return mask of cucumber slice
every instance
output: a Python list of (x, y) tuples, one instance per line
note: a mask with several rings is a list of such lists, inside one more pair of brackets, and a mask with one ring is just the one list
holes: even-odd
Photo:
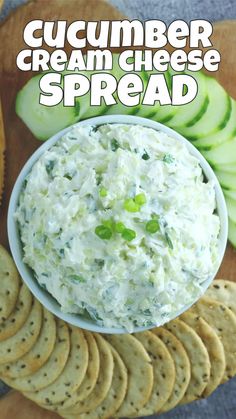
[(234, 138), (226, 142), (225, 142), (218, 146), (208, 151), (202, 150), (201, 151), (204, 156), (210, 164), (217, 168), (218, 165), (220, 165), (235, 164), (235, 168), (236, 166), (236, 137), (234, 137)]
[(236, 223), (236, 201), (233, 199), (226, 196), (225, 195), (225, 199), (227, 207), (229, 217), (233, 223)]
[(221, 172), (217, 170), (216, 169), (215, 174), (217, 177), (221, 186), (226, 190), (236, 190), (236, 173), (233, 173)]
[[(155, 114), (150, 118), (152, 119), (159, 122), (164, 124), (169, 125), (169, 123), (174, 117), (179, 110), (181, 106), (167, 105), (160, 105), (159, 103), (156, 114)], [(174, 74), (172, 70), (170, 68), (169, 70), (165, 72), (165, 77), (167, 85), (170, 91), (172, 90), (172, 75)]]
[[(79, 104), (80, 108), (80, 119), (82, 120), (105, 114), (108, 108), (108, 107), (104, 101), (104, 99), (102, 99), (102, 101), (101, 105), (95, 105), (91, 106), (90, 101), (90, 93), (88, 93), (88, 94), (82, 97), (77, 99), (77, 103)], [(83, 71), (85, 72), (80, 72), (80, 74), (84, 74), (87, 78), (91, 79), (92, 74), (103, 73), (109, 73), (109, 71)]]
[[(162, 107), (158, 101), (156, 104), (152, 105), (142, 105), (137, 115), (138, 116), (144, 117), (160, 121), (161, 120), (157, 119), (157, 118), (159, 114), (161, 119), (162, 118), (161, 116), (162, 112), (162, 108), (166, 108), (165, 112), (169, 109), (171, 105), (163, 105)], [(145, 85), (145, 89), (151, 75), (154, 74), (162, 74), (164, 75), (169, 91), (171, 88), (171, 78), (170, 74), (168, 70), (167, 71), (163, 73), (159, 73), (155, 70), (148, 72), (147, 71), (143, 71), (143, 80)], [(174, 112), (171, 108), (170, 111), (171, 112), (170, 119), (174, 113)]]
[(226, 194), (224, 195), (236, 201), (236, 190), (227, 190), (223, 189), (223, 193)]
[(222, 129), (212, 134), (205, 137), (200, 138), (194, 142), (194, 145), (201, 150), (208, 150), (225, 142), (236, 136), (236, 104), (235, 100), (231, 98), (231, 114), (229, 119), (225, 127)]
[(62, 129), (73, 124), (79, 120), (79, 109), (77, 106), (73, 107), (64, 107), (62, 102), (55, 106), (50, 107), (39, 104), (39, 96), (40, 92), (39, 83), (42, 73), (31, 78), (21, 90), (17, 94), (15, 109), (17, 114), (29, 128), (36, 138), (43, 141), (46, 140)]
[(214, 170), (216, 170), (220, 172), (224, 172), (234, 174), (236, 178), (236, 165), (234, 162), (233, 164), (223, 165), (219, 165), (216, 167), (213, 166), (215, 165), (212, 165)]
[[(105, 113), (107, 115), (119, 114), (126, 115), (136, 115), (139, 111), (141, 107), (141, 104), (132, 107), (126, 106), (120, 102), (116, 94), (115, 93), (115, 97), (118, 103), (114, 105), (107, 107)], [(112, 75), (115, 76), (116, 80), (119, 81), (126, 73), (125, 71), (121, 69), (118, 62), (119, 54), (113, 54), (113, 64)], [(143, 74), (142, 72), (138, 72), (134, 74), (138, 74), (142, 79), (143, 83), (145, 83)]]
[(208, 106), (209, 102), (207, 91), (207, 86), (205, 74), (201, 72), (195, 73), (187, 71), (186, 70), (185, 74), (192, 75), (196, 80), (198, 84), (198, 92), (196, 98), (191, 102), (185, 105), (178, 106), (178, 110), (174, 117), (170, 121), (168, 125), (172, 128), (178, 130), (178, 128), (184, 126), (189, 127), (193, 125), (198, 122), (206, 111)]
[(236, 223), (234, 223), (229, 217), (229, 230), (228, 237), (233, 246), (236, 248)]
[(223, 88), (214, 78), (206, 76), (207, 88), (207, 92), (209, 100), (209, 104), (206, 111), (198, 122), (190, 127), (180, 127), (178, 130), (181, 134), (190, 140), (194, 141), (201, 137), (209, 135), (214, 133), (226, 126), (231, 114), (231, 102), (230, 98), (226, 92)]
[(156, 114), (152, 116), (152, 119), (161, 123), (166, 124), (168, 125), (169, 121), (174, 117), (178, 110), (176, 106), (168, 105), (163, 105), (161, 106), (160, 106)]

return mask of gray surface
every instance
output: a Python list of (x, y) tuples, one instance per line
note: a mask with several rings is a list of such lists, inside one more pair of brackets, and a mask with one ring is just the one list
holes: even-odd
[[(136, 18), (144, 20), (149, 19), (160, 19), (168, 23), (175, 19), (183, 19), (187, 21), (194, 19), (207, 19), (211, 21), (230, 19), (236, 19), (236, 0), (157, 0), (112, 0), (111, 2), (125, 14), (131, 18)], [(178, 408), (164, 415), (158, 416), (161, 419), (236, 419), (236, 378), (222, 386), (211, 396), (206, 400), (201, 400), (189, 405)], [(5, 0), (5, 5), (1, 18), (5, 17), (9, 12), (13, 8), (17, 5), (24, 3), (24, 0)], [(0, 394), (6, 390), (0, 387)], [(46, 5), (49, 0), (44, 0)]]

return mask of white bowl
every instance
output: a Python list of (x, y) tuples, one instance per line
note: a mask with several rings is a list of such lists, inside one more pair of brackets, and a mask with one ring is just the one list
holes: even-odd
[[(56, 134), (35, 151), (35, 152), (29, 159), (20, 173), (14, 186), (11, 196), (8, 212), (8, 234), (11, 251), (17, 267), (23, 280), (37, 299), (50, 311), (60, 318), (76, 326), (89, 330), (97, 332), (119, 334), (128, 332), (123, 328), (107, 328), (97, 325), (95, 321), (86, 319), (78, 314), (67, 314), (62, 312), (58, 303), (51, 295), (40, 286), (34, 276), (32, 271), (23, 261), (23, 251), (17, 223), (14, 218), (14, 214), (17, 208), (19, 196), (25, 178), (39, 157), (65, 134), (72, 129), (69, 127)], [(164, 132), (165, 133), (186, 145), (190, 153), (197, 157), (205, 175), (208, 180), (214, 180), (215, 184), (217, 207), (217, 211), (220, 218), (220, 224), (221, 226), (219, 238), (219, 265), (211, 277), (203, 283), (203, 291), (204, 293), (214, 278), (217, 272), (224, 255), (227, 241), (228, 225), (227, 209), (222, 191), (218, 181), (212, 169), (197, 149), (183, 137), (171, 129), (157, 122), (143, 118), (133, 116), (115, 115), (110, 116), (102, 116), (89, 119), (78, 123), (77, 126), (93, 125), (94, 126), (113, 123), (136, 124)], [(181, 311), (173, 313), (173, 319), (188, 309), (196, 300), (192, 304), (184, 307)], [(147, 327), (135, 327), (134, 332), (150, 329), (151, 325)]]

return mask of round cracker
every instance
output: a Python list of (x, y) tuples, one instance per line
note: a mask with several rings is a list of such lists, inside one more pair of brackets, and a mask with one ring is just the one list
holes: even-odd
[(69, 354), (70, 348), (70, 339), (69, 330), (67, 324), (62, 320), (57, 320), (57, 335), (55, 345), (51, 355), (46, 363), (36, 372), (32, 375), (20, 378), (11, 379), (4, 377), (3, 380), (6, 384), (13, 388), (23, 392), (31, 392), (38, 391), (48, 386), (55, 381), (61, 374), (67, 362)]
[[(112, 378), (113, 374), (114, 362), (110, 346), (102, 336), (98, 334), (94, 334), (98, 347), (100, 359), (100, 366), (98, 378), (95, 386), (93, 390), (88, 397), (84, 400), (79, 402), (75, 405), (66, 411), (67, 414), (78, 415), (94, 409), (100, 404), (101, 404), (107, 395), (109, 390), (111, 386)], [(65, 412), (63, 409), (63, 415)]]
[(153, 384), (153, 369), (151, 359), (144, 347), (136, 337), (126, 334), (121, 335), (106, 335), (107, 341), (116, 349), (123, 361), (128, 371), (128, 385), (126, 394), (123, 402), (116, 413), (116, 417), (135, 416), (139, 410), (147, 403), (151, 395)]
[(58, 410), (62, 411), (69, 408), (73, 406), (77, 403), (87, 398), (94, 388), (96, 384), (98, 378), (100, 363), (100, 359), (98, 347), (95, 339), (92, 333), (87, 331), (83, 330), (88, 346), (89, 356), (88, 367), (84, 379), (78, 389), (71, 396), (71, 397), (63, 401), (59, 404), (53, 406), (53, 411), (58, 411)]
[(153, 386), (151, 394), (149, 399), (147, 403), (137, 412), (139, 416), (144, 416), (151, 415), (159, 411), (164, 404), (168, 399), (172, 392), (175, 380), (175, 369), (174, 362), (164, 343), (154, 334), (148, 331), (143, 332), (135, 334), (134, 335), (142, 344), (149, 355), (151, 359), (153, 368), (154, 376)]
[(193, 313), (198, 315), (202, 317), (207, 323), (209, 323), (221, 340), (224, 348), (225, 355), (226, 367), (222, 382), (224, 382), (233, 377), (236, 373), (236, 315), (224, 304), (208, 298), (203, 297), (190, 309)]
[(88, 364), (88, 346), (83, 333), (81, 329), (71, 326), (70, 327), (70, 340), (71, 346), (68, 360), (61, 374), (53, 383), (39, 391), (28, 393), (30, 392), (24, 392), (25, 396), (30, 399), (41, 405), (50, 406), (63, 400), (64, 400), (77, 390), (84, 378)]
[(15, 335), (4, 341), (0, 343), (0, 364), (6, 363), (13, 362), (17, 360), (26, 354), (32, 347), (35, 343), (39, 335), (42, 322), (42, 307), (38, 301), (35, 299), (29, 316), (27, 320), (23, 326)]
[(185, 393), (179, 404), (183, 404), (188, 403), (200, 398), (208, 383), (210, 375), (210, 362), (207, 350), (202, 341), (195, 331), (185, 323), (182, 320), (176, 319), (166, 324), (168, 325), (164, 326), (179, 339), (184, 347), (189, 358), (190, 363), (191, 367), (191, 376), (189, 384)]
[(56, 336), (56, 324), (54, 316), (45, 308), (43, 311), (43, 320), (42, 325), (39, 336), (37, 341), (30, 351), (19, 360), (13, 363), (4, 364), (0, 366), (0, 375), (11, 378), (18, 378), (33, 374), (33, 373), (41, 368), (45, 363), (48, 359), (52, 352), (55, 344)]
[(172, 392), (170, 396), (160, 410), (161, 413), (168, 411), (174, 408), (180, 401), (183, 397), (186, 391), (189, 384), (191, 374), (190, 371), (190, 362), (186, 352), (182, 344), (178, 338), (166, 329), (162, 327), (159, 327), (152, 330), (152, 333), (159, 337), (166, 346), (169, 352), (173, 359), (175, 366), (176, 373), (175, 380)]
[(212, 282), (205, 295), (207, 297), (211, 299), (215, 300), (224, 304), (236, 314), (236, 282), (221, 279), (217, 279)]
[(203, 342), (208, 352), (209, 357), (211, 366), (210, 377), (207, 385), (203, 393), (203, 396), (206, 397), (210, 395), (218, 386), (221, 382), (223, 378), (225, 370), (226, 365), (225, 360), (224, 348), (221, 341), (213, 329), (203, 318), (199, 317), (188, 311), (181, 316), (182, 320), (195, 330)]
[(76, 419), (106, 419), (114, 416), (119, 408), (124, 399), (127, 389), (128, 380), (128, 376), (126, 368), (122, 360), (117, 352), (112, 347), (111, 349), (114, 361), (114, 367), (112, 381), (111, 386), (105, 398), (102, 403), (93, 410), (83, 414), (77, 415), (66, 416), (67, 418)]
[(4, 322), (10, 314), (14, 308), (16, 303), (19, 292), (20, 286), (20, 278), (14, 262), (10, 255), (3, 246), (0, 245), (0, 281), (1, 285), (0, 290), (0, 320)]
[(0, 324), (0, 342), (5, 340), (16, 334), (26, 321), (32, 307), (32, 303), (33, 299), (31, 294), (29, 290), (25, 284), (23, 284), (20, 290), (16, 304), (15, 308), (7, 319)]

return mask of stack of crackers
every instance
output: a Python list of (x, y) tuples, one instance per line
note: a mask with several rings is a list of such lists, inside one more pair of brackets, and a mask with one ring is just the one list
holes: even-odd
[(4, 382), (44, 408), (54, 411), (66, 419), (104, 419), (114, 417), (133, 417), (144, 416), (167, 411), (178, 405), (188, 403), (200, 398), (209, 396), (218, 386), (236, 374), (236, 283), (223, 280), (215, 280), (204, 296), (189, 310), (181, 316), (162, 327), (131, 335), (101, 335), (76, 328), (57, 318), (45, 309), (32, 295), (20, 278), (12, 258), (4, 248), (0, 247), (0, 375)]

